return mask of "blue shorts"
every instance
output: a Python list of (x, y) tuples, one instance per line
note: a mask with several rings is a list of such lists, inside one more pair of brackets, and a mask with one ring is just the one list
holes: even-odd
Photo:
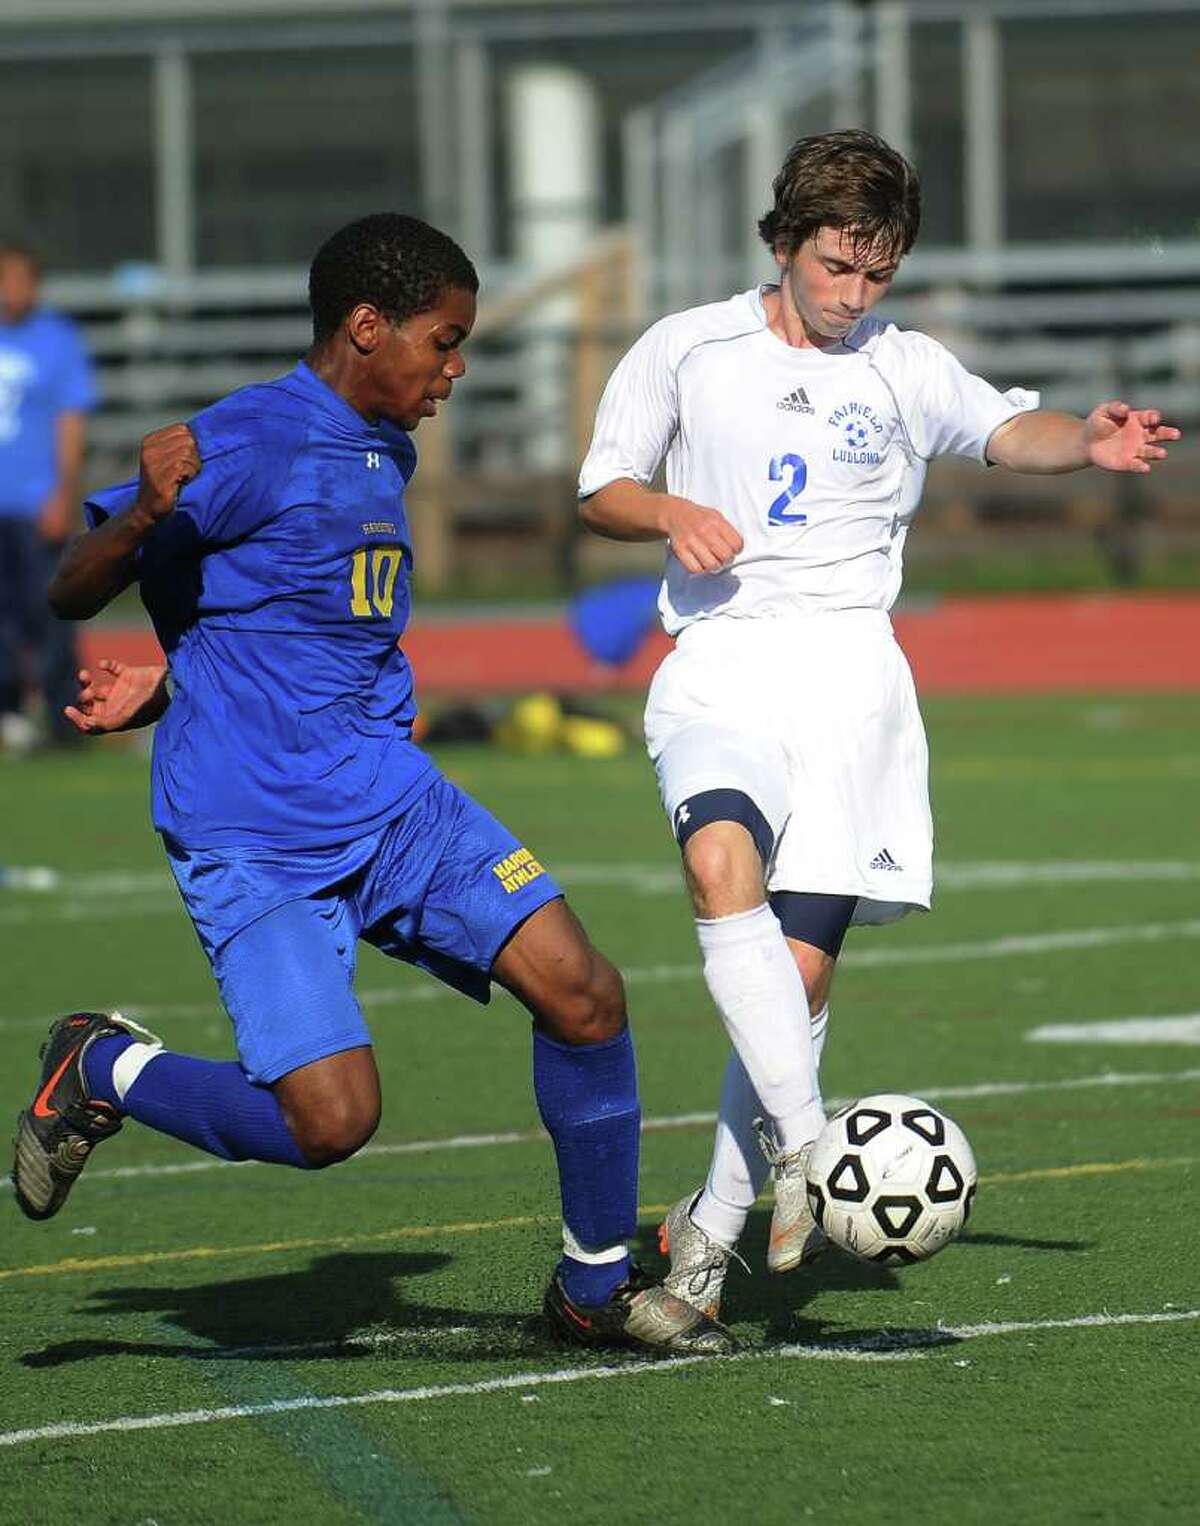
[(490, 967), (522, 921), (563, 892), (530, 852), (485, 809), (452, 783), (440, 777), (402, 816), (358, 842), (315, 852), (244, 850), (188, 850), (168, 840), (172, 870), (212, 966), (234, 1027), (241, 1064), (252, 1081), (269, 1084), (294, 1069), (331, 1054), (370, 1043), (370, 1036), (352, 988), (359, 937), (387, 954), (419, 966), (483, 1004), (490, 999)]

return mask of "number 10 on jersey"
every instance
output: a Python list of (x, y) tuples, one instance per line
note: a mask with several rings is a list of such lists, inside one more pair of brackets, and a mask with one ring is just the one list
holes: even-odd
[(364, 618), (375, 616), (390, 617), (393, 610), (395, 586), (404, 555), (403, 547), (382, 545), (357, 549), (352, 556), (351, 581), (351, 611), (354, 616)]
[(789, 512), (789, 506), (805, 489), (807, 477), (807, 466), (803, 457), (790, 453), (779, 457), (772, 458), (769, 465), (769, 479), (773, 482), (786, 482), (785, 488), (771, 503), (768, 514), (768, 522), (773, 525), (802, 525), (807, 523), (807, 515), (802, 512)]

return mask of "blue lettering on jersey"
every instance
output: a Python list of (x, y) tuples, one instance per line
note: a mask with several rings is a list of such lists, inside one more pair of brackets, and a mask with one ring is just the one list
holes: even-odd
[(886, 443), (880, 438), (888, 427), (870, 405), (855, 400), (838, 406), (827, 417), (826, 424), (836, 431), (839, 441), (830, 451), (832, 462), (857, 466), (878, 466), (883, 459), (878, 447)]
[(807, 464), (801, 456), (791, 453), (772, 459), (769, 464), (769, 479), (774, 482), (784, 481), (787, 473), (787, 484), (783, 492), (774, 499), (768, 511), (768, 523), (775, 525), (801, 525), (807, 523), (807, 515), (802, 512), (789, 512), (789, 504), (804, 491), (807, 479)]
[(861, 430), (864, 443), (867, 437), (867, 429), (878, 435), (884, 433), (886, 425), (870, 405), (855, 401), (851, 401), (835, 408), (826, 419), (827, 426), (844, 431), (848, 436), (853, 432)]
[[(138, 565), (142, 597), (171, 665), (175, 694), (154, 738), (153, 807), (156, 826), (186, 847), (321, 847), (350, 840), (397, 815), (438, 777), (435, 766), (410, 740), (416, 709), (412, 671), (398, 643), (410, 613), (411, 542), (403, 496), (417, 460), (410, 436), (386, 422), (371, 426), (303, 364), (278, 381), (241, 390), (192, 419), (202, 470), (181, 492), (177, 508), (143, 544)], [(131, 504), (138, 484), (131, 481), (98, 494), (85, 506), (91, 525)]]

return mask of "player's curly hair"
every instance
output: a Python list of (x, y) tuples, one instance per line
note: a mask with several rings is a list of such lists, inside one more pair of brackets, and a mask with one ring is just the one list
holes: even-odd
[(376, 213), (357, 220), (336, 231), (317, 251), (310, 268), (308, 289), (315, 343), (320, 344), (333, 336), (348, 313), (359, 303), (370, 303), (395, 324), (434, 307), (449, 288), (479, 291), (478, 273), (468, 256), (450, 237), (417, 218), (399, 213)]
[(773, 183), (774, 207), (759, 220), (758, 232), (766, 244), (790, 256), (822, 226), (848, 229), (857, 252), (878, 248), (896, 259), (910, 251), (919, 230), (921, 207), (919, 177), (906, 159), (879, 137), (865, 130), (852, 129), (801, 138), (793, 145)]

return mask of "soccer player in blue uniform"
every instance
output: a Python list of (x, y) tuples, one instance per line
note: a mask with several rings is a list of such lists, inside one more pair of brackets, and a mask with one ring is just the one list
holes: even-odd
[(116, 1132), (126, 1115), (217, 1155), (314, 1169), (348, 1158), (372, 1136), (380, 1116), (379, 1076), (352, 982), (359, 937), (485, 1003), (494, 978), (532, 1012), (534, 1092), (559, 1162), (565, 1248), (546, 1293), (546, 1310), (557, 1330), (580, 1340), (714, 1353), (731, 1348), (729, 1332), (646, 1278), (630, 1261), (626, 1243), (635, 1226), (640, 1105), (620, 975), (594, 948), (545, 869), (497, 820), (443, 776), (410, 737), (416, 709), (411, 669), (398, 643), (409, 616), (412, 552), (403, 495), (417, 463), (411, 432), (447, 400), (466, 369), (460, 353), (475, 318), (477, 273), (452, 240), (414, 218), (382, 213), (343, 227), (317, 252), (309, 277), (315, 341), (305, 360), (281, 380), (247, 388), (143, 441), (139, 478), (96, 494), (86, 506), (90, 528), (66, 553), (50, 593), (59, 614), (87, 619), (135, 580), (169, 661), (172, 694), (153, 673), (153, 693), (136, 700), (128, 673), (99, 701), (86, 682), (80, 712), (98, 730), (161, 716), (154, 743), (152, 817), (234, 1025), (240, 1062), (218, 1062), (167, 1052), (156, 1038), (116, 1015), (74, 1013), (52, 1026), (35, 1100), (20, 1116), (14, 1174), (18, 1204), (34, 1219), (56, 1213), (95, 1144)]

